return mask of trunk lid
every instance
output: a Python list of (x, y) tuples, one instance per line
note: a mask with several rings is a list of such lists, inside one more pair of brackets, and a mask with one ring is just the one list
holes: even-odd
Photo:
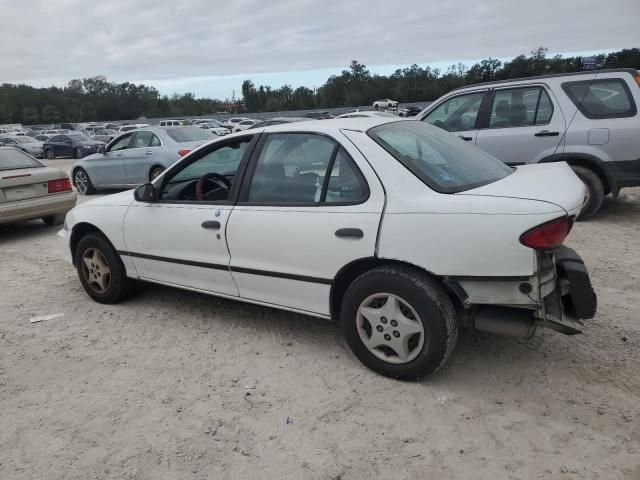
[(484, 186), (455, 194), (459, 195), (469, 195), (525, 199), (549, 203), (560, 207), (570, 215), (577, 215), (585, 203), (587, 191), (585, 186), (566, 162), (555, 162), (542, 164), (518, 166), (512, 174), (500, 180)]
[(54, 168), (44, 167), (22, 168), (7, 170), (0, 170), (0, 204), (40, 197), (48, 195), (48, 181), (65, 178), (65, 174), (60, 170)]

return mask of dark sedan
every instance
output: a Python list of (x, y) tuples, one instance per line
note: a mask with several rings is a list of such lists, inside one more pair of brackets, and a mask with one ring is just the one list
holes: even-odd
[(70, 157), (78, 159), (96, 153), (99, 147), (106, 144), (100, 141), (95, 140), (83, 133), (79, 132), (74, 132), (67, 134), (54, 136), (43, 144), (43, 149), (47, 159), (53, 159), (57, 157)]

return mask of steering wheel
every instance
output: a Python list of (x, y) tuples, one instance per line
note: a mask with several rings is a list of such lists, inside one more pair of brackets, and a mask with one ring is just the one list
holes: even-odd
[(195, 191), (197, 201), (202, 201), (206, 200), (206, 195), (208, 195), (204, 193), (204, 183), (207, 181), (215, 181), (220, 182), (230, 191), (232, 186), (230, 181), (224, 176), (220, 174), (216, 173), (206, 173), (199, 178), (196, 184)]

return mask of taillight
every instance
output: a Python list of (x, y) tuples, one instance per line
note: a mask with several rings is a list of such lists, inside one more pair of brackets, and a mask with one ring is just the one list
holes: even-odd
[(62, 178), (64, 179), (50, 180), (48, 183), (48, 193), (56, 193), (68, 191), (71, 191), (72, 189), (71, 183), (69, 178)]
[(552, 249), (560, 246), (569, 233), (573, 225), (574, 217), (562, 217), (540, 225), (524, 233), (520, 237), (520, 243), (527, 247), (538, 250), (543, 250)]
[(638, 86), (640, 87), (640, 75), (635, 75), (634, 78)]
[(182, 149), (178, 151), (178, 154), (182, 157), (188, 154), (192, 150), (186, 149)]

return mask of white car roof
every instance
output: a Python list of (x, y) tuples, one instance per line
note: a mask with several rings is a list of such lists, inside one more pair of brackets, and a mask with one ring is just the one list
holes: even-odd
[(312, 132), (337, 133), (341, 130), (345, 130), (366, 131), (376, 126), (397, 121), (416, 121), (414, 120), (409, 120), (399, 117), (375, 117), (346, 118), (338, 118), (327, 120), (313, 120), (301, 122), (296, 122), (269, 126), (262, 129), (255, 129), (268, 132), (289, 131)]

